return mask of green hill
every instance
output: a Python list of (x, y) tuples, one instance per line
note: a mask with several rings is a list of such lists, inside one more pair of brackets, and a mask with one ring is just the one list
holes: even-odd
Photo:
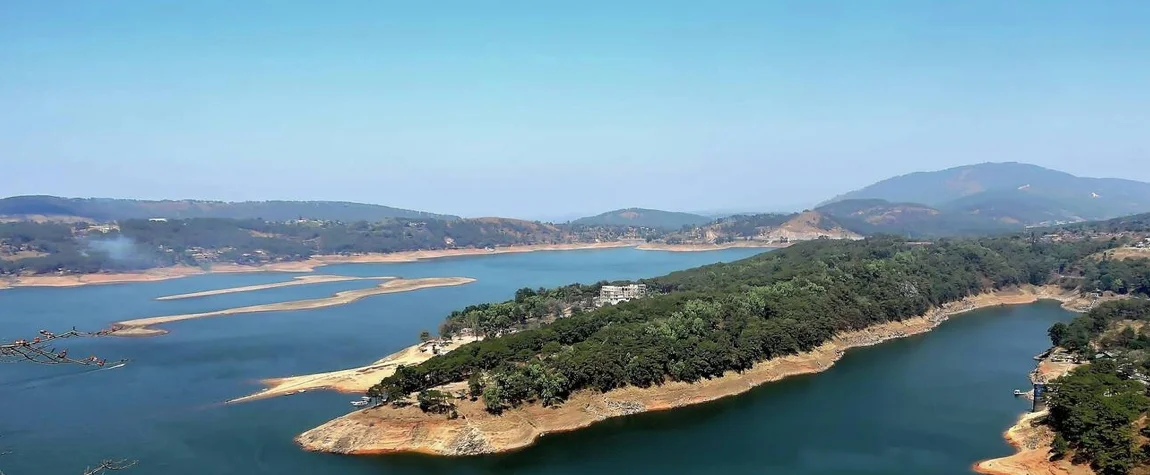
[(832, 218), (846, 228), (859, 234), (868, 235), (879, 233), (892, 234), (917, 238), (950, 236), (971, 236), (1020, 229), (1024, 226), (1016, 221), (1002, 220), (988, 214), (982, 214), (943, 210), (915, 203), (894, 203), (879, 199), (853, 199), (833, 203), (817, 208), (816, 211)]
[(894, 177), (831, 199), (826, 204), (850, 200), (879, 199), (894, 203), (920, 203), (945, 212), (987, 216), (1004, 223), (1036, 224), (1103, 219), (1150, 211), (1150, 183), (1111, 178), (1085, 178), (1033, 165), (1013, 163), (986, 163), (930, 172), (920, 172)]
[(581, 218), (570, 222), (575, 225), (612, 226), (628, 226), (670, 229), (677, 229), (687, 226), (696, 226), (706, 224), (713, 220), (708, 217), (691, 213), (675, 212), (637, 208), (627, 208), (604, 213), (594, 216)]
[(67, 198), (39, 195), (35, 196), (19, 196), (0, 199), (0, 216), (40, 216), (81, 218), (96, 221), (112, 221), (128, 219), (167, 218), (205, 218), (260, 219), (271, 221), (283, 221), (303, 218), (308, 219), (338, 221), (379, 221), (391, 218), (424, 219), (458, 219), (458, 217), (369, 204), (332, 201), (256, 201), (234, 202), (196, 200), (164, 200), (158, 201), (102, 198)]

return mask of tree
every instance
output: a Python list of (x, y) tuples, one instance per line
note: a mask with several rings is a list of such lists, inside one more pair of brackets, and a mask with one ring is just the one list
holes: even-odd
[(500, 414), (504, 409), (507, 402), (505, 398), (503, 389), (501, 387), (497, 382), (494, 382), (486, 386), (483, 391), (483, 398), (486, 410), (494, 414)]
[(483, 394), (484, 387), (482, 375), (480, 372), (476, 371), (471, 374), (468, 379), (468, 385), (469, 395), (473, 401), (475, 400)]
[(1069, 451), (1070, 448), (1068, 443), (1064, 437), (1060, 434), (1057, 434), (1052, 442), (1051, 455), (1051, 460), (1059, 460), (1065, 457)]
[(429, 341), (430, 341), (431, 337), (430, 332), (427, 330), (423, 330), (419, 335), (419, 339), (421, 343), (425, 343)]
[(1057, 322), (1050, 327), (1048, 331), (1048, 335), (1053, 346), (1061, 346), (1068, 333), (1067, 325), (1061, 322)]

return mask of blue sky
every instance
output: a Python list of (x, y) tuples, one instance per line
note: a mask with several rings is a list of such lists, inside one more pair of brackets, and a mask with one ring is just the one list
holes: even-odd
[(893, 175), (987, 161), (1024, 161), (1087, 176), (1112, 176), (1150, 180), (1150, 1), (727, 1), (723, 2), (351, 1), (7, 1), (0, 4), (0, 195), (45, 194), (86, 197), (351, 200), (456, 214), (555, 218), (629, 206), (682, 210), (769, 210), (803, 206)]

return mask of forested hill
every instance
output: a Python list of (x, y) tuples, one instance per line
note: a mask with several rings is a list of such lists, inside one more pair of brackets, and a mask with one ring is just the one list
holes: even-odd
[(178, 220), (131, 219), (103, 225), (22, 222), (0, 223), (0, 274), (35, 273), (81, 273), (134, 270), (175, 265), (205, 265), (220, 262), (254, 265), (272, 262), (302, 260), (316, 254), (382, 253), (434, 249), (482, 248), (514, 245), (588, 243), (644, 238), (641, 229), (581, 226), (571, 227), (499, 218), (440, 220), (391, 219), (375, 222), (349, 222), (306, 220), (272, 221), (198, 218)]
[(608, 212), (593, 216), (581, 218), (571, 222), (575, 225), (594, 225), (627, 226), (657, 228), (667, 230), (675, 230), (688, 226), (696, 226), (705, 224), (713, 221), (709, 217), (688, 213), (638, 208), (628, 208)]
[[(922, 315), (930, 308), (977, 293), (1023, 284), (1046, 284), (1059, 277), (1076, 286), (1078, 264), (1085, 257), (1119, 243), (1112, 239), (1044, 240), (1029, 235), (975, 239), (941, 240), (926, 244), (885, 237), (858, 240), (814, 240), (739, 261), (696, 268), (642, 281), (657, 295), (594, 309), (578, 302), (587, 289), (519, 292), (515, 300), (458, 313), (444, 331), (459, 331), (460, 322), (472, 322), (481, 331), (492, 328), (488, 321), (518, 322), (519, 331), (494, 335), (413, 367), (402, 367), (370, 391), (369, 396), (404, 395), (467, 379), (473, 395), (481, 395), (492, 413), (535, 400), (547, 405), (560, 403), (572, 392), (587, 389), (605, 391), (628, 385), (644, 387), (670, 380), (690, 382), (752, 367), (755, 362), (811, 350), (841, 332)], [(556, 316), (532, 318), (562, 306), (570, 306), (573, 315), (547, 323)]]
[(973, 236), (1023, 230), (1025, 226), (1022, 222), (1012, 219), (1003, 220), (996, 216), (978, 213), (967, 213), (936, 209), (925, 205), (914, 203), (894, 203), (879, 199), (851, 199), (831, 203), (820, 207), (815, 210), (841, 223), (845, 227), (864, 235), (880, 233), (893, 234), (915, 238), (931, 238), (947, 236)]
[(848, 200), (879, 199), (895, 203), (916, 203), (954, 214), (975, 215), (1010, 224), (1035, 224), (1104, 219), (1150, 211), (1150, 183), (1114, 178), (1085, 178), (1033, 165), (1018, 163), (983, 163), (930, 172), (919, 172), (890, 178), (834, 198), (825, 204)]
[(130, 219), (167, 218), (207, 218), (262, 219), (270, 221), (281, 221), (299, 219), (338, 221), (379, 221), (391, 218), (426, 219), (458, 219), (458, 217), (369, 204), (332, 201), (256, 201), (234, 202), (195, 200), (164, 200), (158, 201), (100, 198), (64, 198), (52, 196), (17, 196), (0, 199), (0, 216), (24, 217), (28, 216), (68, 219), (79, 219), (97, 222), (106, 222)]

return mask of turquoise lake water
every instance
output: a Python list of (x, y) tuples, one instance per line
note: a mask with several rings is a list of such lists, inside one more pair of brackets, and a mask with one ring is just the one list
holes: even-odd
[[(549, 436), (533, 447), (507, 455), (450, 459), (419, 456), (350, 457), (302, 452), (291, 442), (294, 435), (349, 411), (348, 395), (320, 391), (226, 407), (220, 402), (259, 390), (258, 379), (359, 366), (414, 343), (420, 330), (435, 330), (445, 314), (466, 305), (510, 298), (516, 288), (647, 277), (713, 262), (736, 260), (762, 251), (748, 249), (687, 253), (612, 249), (481, 256), (392, 264), (333, 265), (318, 269), (319, 274), (416, 277), (463, 276), (479, 279), (473, 284), (370, 297), (347, 305), (315, 310), (265, 313), (194, 320), (165, 326), (171, 333), (162, 337), (85, 339), (66, 342), (71, 354), (132, 359), (126, 367), (101, 370), (60, 366), (0, 365), (0, 453), (0, 469), (9, 475), (82, 473), (84, 466), (108, 458), (132, 458), (140, 463), (125, 474), (246, 474), (697, 473), (862, 474), (961, 474), (977, 460), (1011, 453), (1000, 435), (1028, 405), (1010, 396), (1011, 389), (1026, 386), (1033, 355), (1046, 348), (1045, 328), (1072, 315), (1052, 303), (983, 310), (954, 319), (930, 333), (850, 352), (833, 368), (818, 375), (794, 377), (716, 402), (688, 408), (610, 420), (582, 431)], [(158, 296), (289, 280), (295, 273), (208, 275), (161, 282), (58, 289), (24, 288), (0, 291), (0, 341), (33, 335), (38, 330), (97, 329), (119, 320), (327, 296), (337, 291), (377, 285), (373, 282), (327, 283), (175, 301), (154, 301)]]

